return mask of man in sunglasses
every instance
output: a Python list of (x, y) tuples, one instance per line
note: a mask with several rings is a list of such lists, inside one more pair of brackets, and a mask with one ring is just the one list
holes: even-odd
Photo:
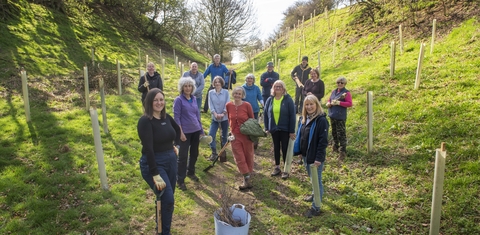
[(346, 128), (347, 108), (352, 106), (352, 97), (350, 92), (345, 88), (347, 81), (347, 79), (343, 77), (339, 77), (336, 81), (337, 85), (337, 88), (333, 90), (329, 99), (327, 103), (328, 111), (328, 115), (331, 121), (330, 124), (332, 128), (333, 144), (332, 148), (333, 152), (339, 153), (339, 160), (343, 160), (347, 156), (346, 151), (347, 142), (346, 135)]

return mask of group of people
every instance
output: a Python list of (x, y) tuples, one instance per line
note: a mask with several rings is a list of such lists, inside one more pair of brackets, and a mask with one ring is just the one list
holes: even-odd
[[(295, 101), (287, 92), (286, 84), (280, 78), (271, 61), (267, 63), (267, 71), (260, 76), (261, 91), (255, 83), (255, 76), (249, 73), (245, 78), (245, 83), (232, 89), (233, 102), (228, 91), (236, 81), (236, 73), (220, 62), (220, 55), (213, 55), (213, 62), (203, 74), (199, 72), (197, 63), (191, 63), (189, 71), (185, 72), (178, 82), (178, 94), (173, 103), (173, 117), (166, 112), (165, 95), (163, 91), (163, 83), (152, 62), (148, 63), (146, 73), (140, 77), (138, 89), (142, 94), (144, 113), (138, 122), (137, 130), (142, 144), (142, 155), (140, 165), (142, 176), (156, 194), (161, 192), (162, 220), (162, 234), (169, 234), (174, 205), (174, 192), (176, 187), (182, 190), (187, 190), (185, 182), (186, 177), (195, 182), (200, 182), (195, 173), (195, 165), (198, 158), (200, 141), (205, 135), (201, 120), (201, 112), (209, 112), (211, 121), (208, 134), (213, 140), (210, 144), (211, 154), (209, 159), (226, 159), (225, 151), (219, 151), (215, 140), (217, 131), (221, 129), (220, 139), (221, 147), (231, 142), (232, 153), (239, 171), (244, 177), (238, 190), (246, 190), (253, 187), (251, 180), (254, 162), (254, 152), (258, 144), (240, 131), (240, 127), (249, 119), (257, 119), (263, 107), (264, 130), (272, 139), (275, 163), (271, 176), (279, 176), (283, 179), (289, 178), (289, 173), (280, 171), (281, 156), (285, 165), (289, 140), (294, 142), (294, 155), (298, 155), (310, 176), (310, 165), (315, 165), (318, 173), (321, 198), (323, 191), (323, 187), (321, 177), (326, 156), (329, 124), (321, 105), (325, 87), (318, 70), (308, 67), (308, 57), (304, 56), (301, 64), (293, 69), (291, 75), (296, 83)], [(333, 144), (333, 151), (339, 152), (341, 158), (346, 157), (346, 136), (345, 132), (346, 108), (352, 105), (351, 94), (345, 87), (347, 80), (341, 76), (337, 81), (337, 88), (333, 90), (326, 104), (332, 128)], [(211, 75), (211, 81), (202, 111), (202, 95), (205, 84), (205, 77)], [(312, 206), (307, 212), (307, 217), (320, 215), (319, 206), (312, 202)], [(313, 194), (305, 200), (313, 201)], [(297, 126), (296, 113), (300, 115)]]

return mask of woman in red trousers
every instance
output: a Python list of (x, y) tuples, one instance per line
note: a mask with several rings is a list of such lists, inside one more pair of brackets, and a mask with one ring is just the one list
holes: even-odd
[(245, 135), (240, 132), (240, 126), (250, 118), (254, 118), (252, 106), (247, 102), (242, 100), (245, 98), (246, 94), (245, 90), (241, 87), (236, 87), (232, 93), (234, 100), (226, 104), (226, 108), (228, 115), (228, 119), (233, 137), (231, 142), (233, 155), (239, 171), (244, 176), (243, 184), (239, 186), (239, 190), (245, 190), (253, 187), (251, 182), (250, 175), (253, 171), (254, 159), (254, 143)]

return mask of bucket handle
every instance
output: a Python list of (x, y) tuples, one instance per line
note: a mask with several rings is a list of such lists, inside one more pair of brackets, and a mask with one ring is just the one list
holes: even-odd
[(245, 206), (241, 204), (234, 204), (233, 203), (232, 208), (237, 208), (245, 210)]

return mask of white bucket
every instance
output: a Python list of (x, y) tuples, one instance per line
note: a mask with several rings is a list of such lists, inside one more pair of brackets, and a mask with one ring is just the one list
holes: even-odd
[(249, 225), (251, 218), (250, 214), (245, 210), (245, 206), (240, 204), (234, 204), (229, 208), (232, 212), (232, 216), (234, 220), (240, 221), (243, 226), (239, 227), (233, 227), (229, 224), (219, 220), (217, 210), (214, 214), (215, 226), (215, 234), (218, 235), (248, 235), (249, 227)]

